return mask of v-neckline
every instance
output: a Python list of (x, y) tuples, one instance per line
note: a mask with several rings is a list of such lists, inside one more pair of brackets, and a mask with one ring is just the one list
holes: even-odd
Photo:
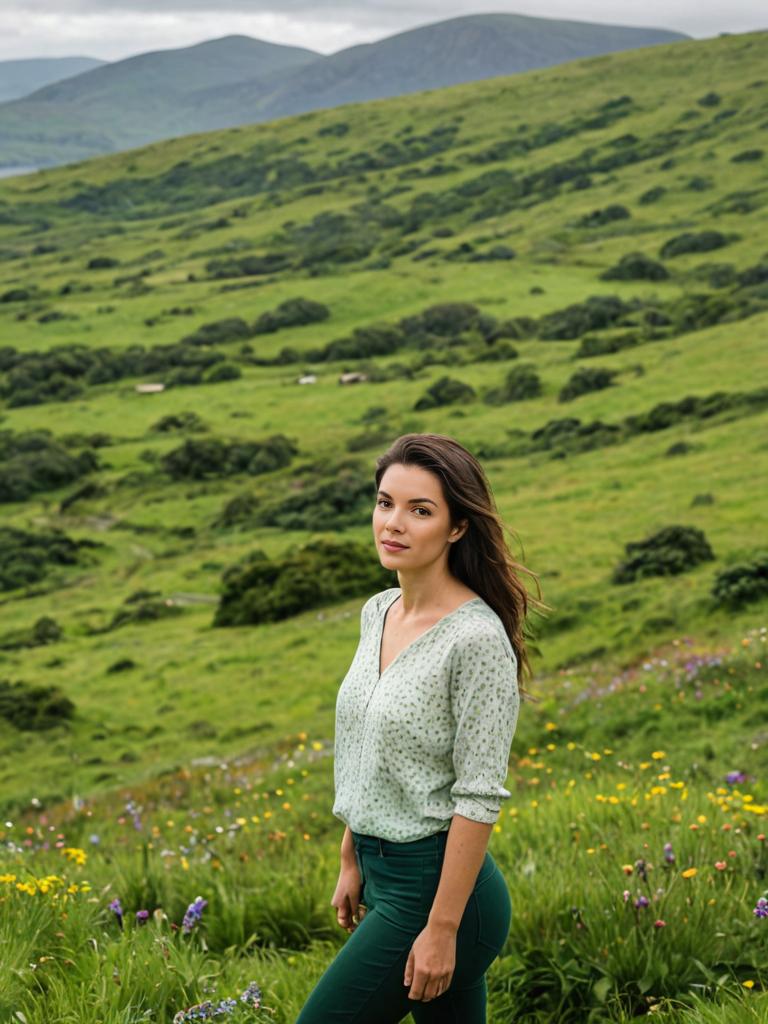
[(402, 595), (402, 590), (388, 603), (380, 618), (377, 651), (377, 661), (376, 668), (378, 673), (377, 678), (377, 684), (381, 679), (398, 660), (420, 640), (443, 622), (468, 605), (483, 599), (478, 596), (464, 602), (451, 611), (442, 616), (405, 646), (398, 653), (382, 671), (381, 668), (381, 658), (383, 637), (385, 622), (389, 610)]

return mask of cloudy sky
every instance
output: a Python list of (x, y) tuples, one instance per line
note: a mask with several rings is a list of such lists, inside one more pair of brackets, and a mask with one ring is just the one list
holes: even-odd
[(229, 34), (244, 34), (275, 42), (304, 46), (328, 54), (356, 43), (369, 42), (421, 24), (467, 14), (503, 11), (544, 17), (674, 29), (702, 39), (723, 32), (737, 33), (768, 27), (766, 0), (624, 0), (620, 6), (611, 0), (407, 0), (215, 0), (0, 0), (0, 60), (40, 56), (85, 55), (113, 60), (144, 51), (184, 46)]

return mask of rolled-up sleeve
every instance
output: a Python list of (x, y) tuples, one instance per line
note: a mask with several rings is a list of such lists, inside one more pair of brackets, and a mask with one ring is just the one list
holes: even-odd
[(493, 824), (499, 816), (502, 801), (512, 795), (504, 786), (507, 775), (510, 749), (516, 727), (520, 702), (517, 678), (517, 660), (506, 635), (502, 637), (497, 629), (477, 629), (456, 644), (451, 677), (451, 704), (455, 727), (453, 762), (456, 778), (450, 792), (454, 803), (454, 812), (470, 819)]

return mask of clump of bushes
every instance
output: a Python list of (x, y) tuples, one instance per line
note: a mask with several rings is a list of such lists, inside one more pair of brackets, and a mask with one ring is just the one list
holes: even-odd
[(70, 454), (52, 435), (50, 431), (42, 429), (15, 433), (10, 430), (0, 431), (0, 503), (6, 502), (25, 501), (33, 494), (65, 486), (99, 467), (98, 456), (90, 448), (76, 455)]
[(255, 514), (261, 503), (257, 496), (249, 492), (244, 492), (233, 497), (227, 502), (213, 522), (214, 528), (228, 528), (245, 525), (253, 525)]
[(274, 310), (265, 312), (258, 317), (253, 326), (253, 333), (257, 335), (262, 334), (273, 333), (285, 327), (298, 326), (324, 321), (330, 317), (330, 310), (324, 304), (299, 297), (284, 301)]
[(316, 540), (301, 547), (292, 549), (280, 558), (270, 559), (262, 550), (255, 550), (240, 562), (225, 570), (222, 579), (223, 588), (219, 605), (214, 617), (214, 626), (237, 626), (278, 621), (311, 609), (327, 606), (349, 598), (366, 596), (393, 584), (393, 572), (384, 569), (369, 545), (347, 540), (342, 543), (325, 540)]
[(58, 529), (35, 533), (3, 525), (0, 529), (0, 590), (11, 590), (37, 582), (44, 577), (52, 566), (70, 566), (79, 563), (83, 550), (101, 547), (101, 543), (87, 539), (74, 540)]
[(661, 258), (669, 258), (688, 253), (710, 251), (726, 246), (730, 240), (722, 233), (715, 230), (708, 230), (696, 233), (686, 232), (667, 240), (660, 249)]
[(675, 575), (694, 568), (703, 562), (714, 560), (715, 556), (703, 532), (696, 527), (674, 525), (663, 528), (642, 541), (626, 543), (625, 548), (627, 557), (615, 567), (610, 581), (617, 584), (629, 583), (645, 577)]
[(591, 367), (582, 367), (577, 370), (559, 392), (558, 400), (562, 402), (573, 400), (581, 395), (610, 387), (617, 375), (617, 371), (605, 368)]
[(712, 596), (718, 603), (735, 610), (745, 605), (768, 597), (768, 551), (762, 551), (754, 554), (750, 560), (729, 567), (717, 573), (712, 589)]
[(170, 599), (162, 599), (158, 591), (139, 590), (127, 597), (120, 608), (115, 612), (105, 631), (109, 631), (130, 624), (140, 624), (146, 622), (154, 621), (181, 613), (183, 609)]
[(201, 325), (195, 332), (182, 338), (180, 344), (199, 345), (214, 345), (249, 338), (252, 332), (246, 321), (239, 317), (222, 319)]
[(22, 629), (7, 633), (0, 637), (0, 650), (14, 650), (37, 647), (53, 643), (61, 639), (63, 632), (58, 623), (52, 617), (44, 616), (37, 620), (31, 628)]
[(577, 338), (590, 330), (598, 330), (612, 326), (632, 311), (632, 307), (617, 296), (590, 296), (584, 302), (573, 304), (545, 315), (539, 319), (539, 337), (545, 340), (568, 340)]
[(262, 441), (237, 441), (227, 442), (218, 438), (188, 439), (180, 446), (165, 454), (161, 460), (162, 468), (175, 480), (198, 480), (235, 475), (239, 473), (257, 475), (288, 466), (299, 448), (283, 434), (276, 434)]
[(624, 206), (620, 204), (611, 204), (605, 208), (593, 210), (589, 213), (582, 216), (577, 222), (577, 226), (582, 227), (594, 227), (601, 226), (616, 221), (631, 218), (630, 211)]
[(193, 411), (184, 411), (177, 413), (167, 414), (153, 424), (149, 429), (153, 432), (164, 433), (180, 431), (198, 432), (206, 430), (207, 426), (199, 415)]
[(664, 186), (655, 186), (645, 192), (639, 197), (638, 201), (640, 205), (649, 205), (656, 202), (663, 197), (667, 190)]
[(476, 391), (468, 384), (444, 375), (428, 387), (424, 395), (417, 400), (413, 407), (417, 411), (423, 411), (432, 408), (455, 404), (471, 402), (476, 398)]
[(254, 521), (257, 525), (277, 527), (288, 530), (292, 529), (322, 531), (331, 523), (340, 528), (361, 525), (368, 521), (373, 507), (374, 485), (370, 470), (356, 458), (339, 461), (330, 475), (326, 466), (313, 464), (305, 467), (292, 479), (293, 490), (276, 502), (263, 506), (255, 512)]
[(664, 265), (639, 252), (631, 252), (621, 257), (618, 263), (608, 269), (600, 275), (600, 280), (665, 280), (670, 276)]
[(538, 397), (541, 393), (542, 387), (540, 378), (534, 367), (529, 364), (521, 364), (515, 366), (508, 372), (503, 384), (497, 388), (486, 391), (484, 398), (485, 404), (496, 405)]
[(31, 731), (43, 731), (65, 722), (73, 717), (76, 705), (56, 686), (32, 686), (22, 681), (12, 682), (8, 680), (0, 680), (0, 716), (18, 730)]

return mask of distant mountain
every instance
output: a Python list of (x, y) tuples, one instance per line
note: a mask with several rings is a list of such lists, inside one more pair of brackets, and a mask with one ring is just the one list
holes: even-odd
[(550, 66), (585, 57), (688, 39), (681, 33), (502, 14), (459, 17), (401, 33), (372, 44), (356, 46), (326, 57), (305, 49), (281, 46), (236, 35), (182, 49), (144, 54), (92, 70), (41, 89), (22, 100), (0, 106), (0, 165), (54, 165), (144, 144), (164, 138), (266, 120), (342, 104), (389, 97)]
[(23, 97), (49, 84), (88, 71), (106, 62), (88, 57), (66, 57), (64, 58), (40, 58), (0, 61), (0, 103)]

